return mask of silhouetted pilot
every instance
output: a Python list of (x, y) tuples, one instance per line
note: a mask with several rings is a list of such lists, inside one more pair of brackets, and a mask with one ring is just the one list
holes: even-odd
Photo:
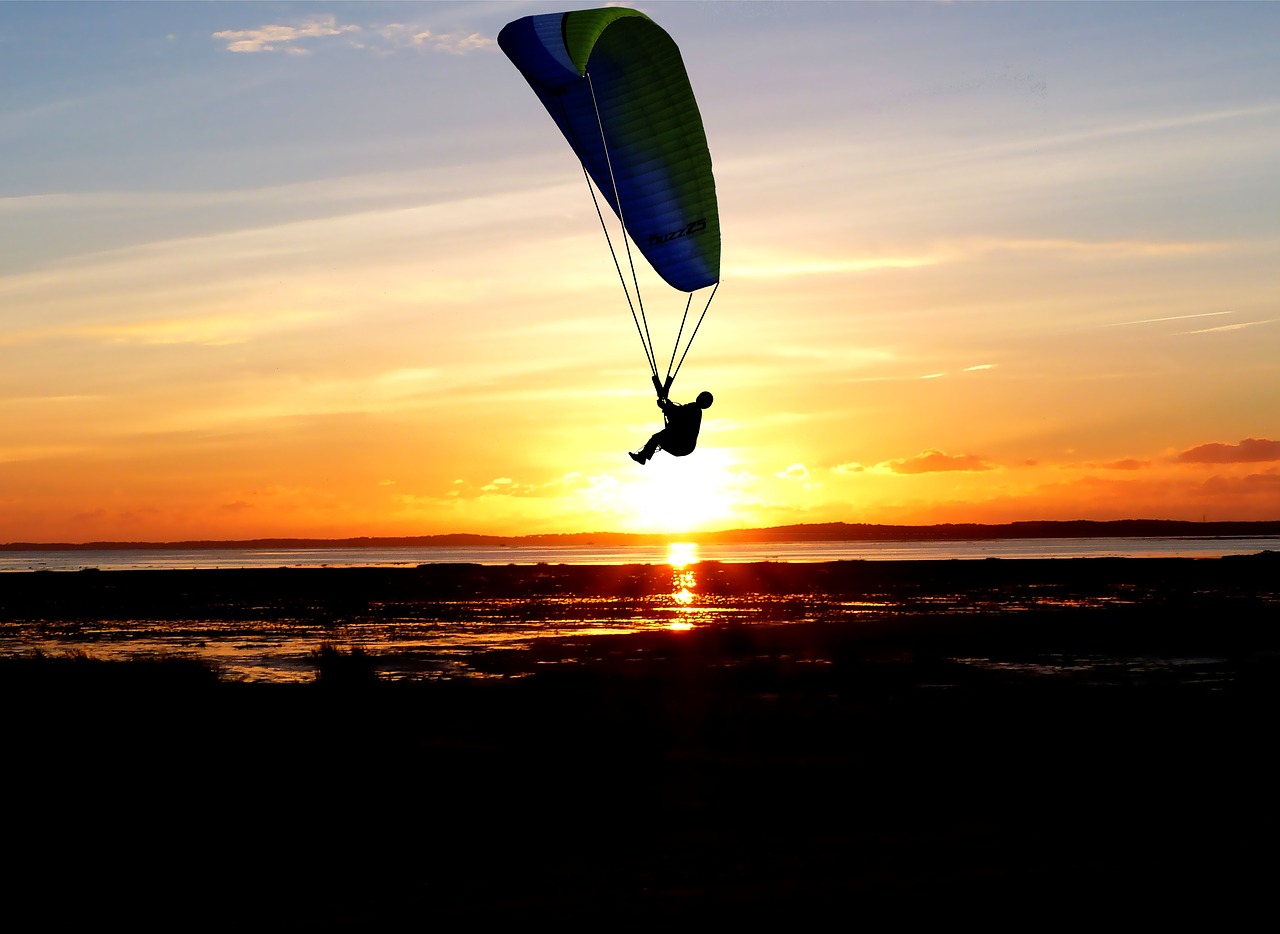
[(645, 464), (657, 450), (662, 450), (674, 456), (685, 456), (692, 452), (696, 445), (701, 424), (702, 411), (712, 406), (713, 398), (711, 392), (703, 391), (696, 398), (695, 402), (679, 405), (665, 398), (658, 398), (657, 403), (663, 411), (666, 426), (652, 436), (640, 452), (629, 452), (629, 456), (638, 464)]

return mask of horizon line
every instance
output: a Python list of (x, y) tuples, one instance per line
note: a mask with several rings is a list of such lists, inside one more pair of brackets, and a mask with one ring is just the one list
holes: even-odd
[[(1215, 530), (1204, 534), (1221, 534), (1229, 530), (1263, 536), (1280, 535), (1280, 520), (1075, 519), (1067, 520), (1019, 520), (1003, 523), (937, 523), (926, 525), (833, 522), (682, 532), (622, 532), (612, 531), (506, 534), (459, 532), (418, 535), (377, 535), (328, 537), (270, 536), (242, 539), (193, 539), (162, 541), (99, 540), (84, 542), (41, 542), (21, 541), (0, 543), (1, 550), (91, 550), (136, 548), (159, 549), (163, 548), (228, 549), (269, 545), (365, 547), (397, 544), (436, 547), (552, 540), (596, 545), (596, 539), (638, 543), (679, 539), (708, 542), (721, 541), (746, 541), (751, 536), (762, 536), (769, 541), (777, 541), (783, 536), (794, 535), (793, 541), (820, 540), (867, 540), (868, 532), (895, 533), (889, 537), (955, 537), (944, 533), (981, 530), (985, 535), (969, 535), (964, 537), (1010, 537), (1060, 537), (1044, 532), (1061, 530), (1065, 527), (1090, 528), (1096, 537), (1098, 530), (1143, 536), (1136, 528), (1167, 531), (1175, 528)], [(854, 530), (860, 533), (850, 538), (837, 534)]]

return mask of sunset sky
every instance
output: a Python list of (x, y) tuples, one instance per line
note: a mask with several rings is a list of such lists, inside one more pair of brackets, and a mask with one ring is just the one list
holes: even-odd
[[(680, 44), (712, 147), (724, 236), (722, 286), (671, 394), (680, 401), (714, 391), (697, 452), (638, 466), (627, 458), (660, 424), (646, 365), (579, 166), (537, 99), (494, 42), (506, 21), (593, 3), (0, 3), (0, 543), (603, 531), (685, 531), (832, 521), (919, 524), (1054, 519), (1278, 519), (1280, 508), (1280, 3), (638, 3)], [(645, 286), (657, 346), (673, 340), (684, 297)]]

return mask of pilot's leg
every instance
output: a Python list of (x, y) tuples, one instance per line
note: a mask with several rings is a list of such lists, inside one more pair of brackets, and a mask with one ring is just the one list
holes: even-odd
[(631, 453), (629, 451), (629, 456), (638, 463), (643, 464), (655, 454), (659, 447), (661, 441), (662, 432), (658, 432), (651, 436), (644, 446), (639, 452)]

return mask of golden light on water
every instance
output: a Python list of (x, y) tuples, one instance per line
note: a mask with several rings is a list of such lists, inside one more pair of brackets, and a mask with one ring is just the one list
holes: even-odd
[[(682, 542), (669, 543), (667, 563), (673, 568), (673, 588), (672, 599), (680, 608), (691, 608), (695, 601), (696, 576), (691, 567), (700, 561), (696, 543)], [(686, 621), (671, 623), (669, 629), (686, 630), (692, 628), (692, 624)]]

